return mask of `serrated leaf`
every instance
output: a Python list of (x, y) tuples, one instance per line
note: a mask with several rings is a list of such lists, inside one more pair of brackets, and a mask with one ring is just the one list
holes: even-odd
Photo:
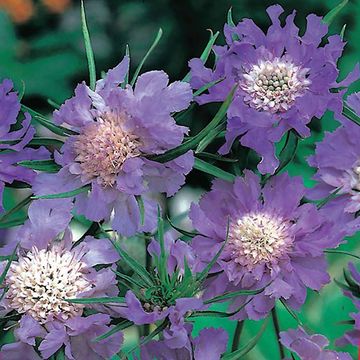
[(127, 254), (127, 252), (122, 249), (121, 248), (118, 243), (109, 239), (124, 262), (137, 274), (144, 280), (147, 285), (151, 287), (155, 285), (150, 275), (146, 269), (139, 263), (134, 259)]
[(224, 354), (221, 358), (223, 360), (237, 360), (244, 356), (253, 349), (261, 337), (267, 326), (269, 320), (268, 316), (264, 321), (258, 333), (252, 338), (248, 341), (246, 345), (245, 345), (241, 348), (231, 353)]
[(132, 321), (126, 320), (116, 325), (110, 330), (102, 335), (99, 336), (92, 340), (93, 341), (97, 342), (105, 339), (113, 335), (118, 332), (123, 330), (135, 324)]
[(98, 303), (102, 304), (117, 303), (125, 303), (125, 298), (123, 297), (102, 297), (100, 298), (82, 298), (70, 299), (66, 299), (64, 300), (70, 303), (81, 304), (94, 304)]
[(85, 192), (89, 191), (91, 189), (91, 185), (86, 185), (84, 186), (79, 188), (68, 192), (65, 192), (56, 194), (42, 195), (36, 196), (32, 196), (32, 199), (50, 199), (67, 198), (74, 197), (79, 194)]
[(194, 168), (198, 170), (216, 177), (217, 178), (227, 181), (232, 182), (235, 180), (236, 176), (221, 169), (217, 167), (198, 158), (195, 158), (194, 164)]
[(17, 163), (19, 165), (23, 167), (43, 172), (53, 173), (57, 173), (61, 168), (61, 166), (57, 164), (52, 160), (31, 160), (27, 161), (21, 161)]
[(84, 42), (88, 64), (89, 71), (90, 87), (93, 90), (95, 90), (96, 82), (96, 73), (94, 57), (89, 33), (88, 29), (87, 24), (83, 0), (81, 0), (81, 19)]
[(206, 135), (211, 131), (217, 127), (224, 118), (231, 103), (237, 86), (235, 86), (230, 92), (226, 99), (222, 104), (217, 112), (214, 117), (208, 125), (196, 135), (190, 139), (186, 141), (181, 145), (173, 149), (169, 150), (163, 154), (154, 156), (150, 156), (149, 159), (162, 163), (165, 163), (174, 159), (184, 154), (188, 151), (195, 148)]
[(143, 66), (147, 59), (158, 44), (162, 36), (163, 32), (161, 28), (160, 28), (152, 44), (141, 61), (136, 69), (133, 77), (130, 83), (132, 87), (134, 85), (141, 70)]
[(323, 22), (327, 24), (329, 26), (340, 12), (347, 4), (348, 2), (348, 0), (344, 0), (340, 3), (334, 8), (327, 13), (323, 18)]
[[(215, 43), (216, 40), (219, 35), (219, 31), (214, 34), (210, 29), (210, 37), (208, 42), (200, 57), (200, 58), (204, 64), (205, 64), (211, 52), (212, 48)], [(191, 72), (189, 71), (186, 75), (182, 80), (182, 81), (187, 82), (190, 80), (191, 76)]]

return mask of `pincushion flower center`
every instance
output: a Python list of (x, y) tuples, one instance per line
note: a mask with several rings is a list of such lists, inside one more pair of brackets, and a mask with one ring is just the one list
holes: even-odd
[(245, 103), (259, 111), (266, 111), (272, 113), (285, 112), (292, 106), (296, 98), (303, 95), (311, 82), (307, 77), (309, 69), (294, 65), (292, 62), (283, 57), (265, 61), (263, 60), (259, 61), (258, 64), (252, 66), (249, 71), (244, 73), (240, 82), (240, 88), (244, 90), (246, 94), (244, 98)]
[(247, 267), (251, 270), (255, 265), (263, 263), (269, 263), (276, 260), (289, 250), (291, 243), (288, 233), (288, 223), (280, 218), (273, 217), (265, 213), (252, 213), (244, 216), (231, 224), (229, 232), (227, 247), (231, 257), (235, 262)]
[(77, 260), (71, 252), (58, 249), (44, 250), (39, 250), (34, 247), (31, 251), (17, 261), (12, 263), (8, 272), (5, 282), (8, 287), (6, 297), (10, 307), (20, 313), (25, 313), (30, 315), (35, 319), (42, 323), (46, 322), (49, 316), (55, 316), (60, 319), (65, 320), (82, 313), (83, 305), (69, 303), (64, 299), (75, 298), (79, 294), (91, 288), (91, 285), (85, 276), (87, 269), (86, 264), (81, 261)]
[(352, 173), (350, 175), (351, 188), (356, 191), (360, 191), (360, 160), (358, 160), (355, 164), (352, 169)]
[(74, 142), (75, 160), (79, 163), (81, 175), (84, 181), (90, 181), (97, 178), (98, 183), (105, 187), (108, 186), (113, 186), (120, 171), (125, 161), (130, 158), (139, 156), (140, 152), (139, 148), (141, 144), (138, 137), (125, 129), (124, 124), (125, 115), (118, 115), (108, 114), (98, 119), (94, 122), (86, 126), (81, 134), (76, 137), (76, 141)]

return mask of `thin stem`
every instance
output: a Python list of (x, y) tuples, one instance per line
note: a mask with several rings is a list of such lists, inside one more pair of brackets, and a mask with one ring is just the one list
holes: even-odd
[[(147, 233), (145, 233), (145, 265), (146, 269), (150, 274), (152, 265), (152, 259), (150, 254), (147, 250), (148, 247), (151, 241), (151, 234)], [(144, 324), (143, 331), (143, 336), (147, 337), (150, 333), (150, 324)]]
[(238, 321), (235, 330), (232, 345), (232, 352), (238, 349), (238, 347), (240, 340), (240, 336), (242, 332), (244, 323), (244, 321)]
[(285, 358), (285, 352), (283, 346), (280, 341), (280, 330), (279, 321), (277, 315), (276, 308), (274, 307), (271, 312), (275, 331), (278, 343), (280, 355), (281, 359)]

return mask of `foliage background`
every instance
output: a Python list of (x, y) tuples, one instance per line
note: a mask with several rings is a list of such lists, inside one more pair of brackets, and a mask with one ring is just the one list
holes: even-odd
[[(139, 62), (161, 26), (164, 32), (163, 38), (145, 65), (144, 70), (164, 69), (173, 81), (181, 78), (188, 72), (187, 61), (193, 57), (199, 56), (207, 41), (209, 35), (206, 29), (221, 30), (228, 10), (231, 6), (235, 22), (244, 17), (250, 17), (265, 30), (269, 23), (264, 9), (274, 2), (254, 0), (147, 0), (84, 0), (98, 71), (115, 66), (124, 55), (125, 45), (129, 44), (133, 70)], [(78, 1), (51, 0), (43, 1), (24, 1), (0, 0), (0, 78), (9, 77), (14, 81), (19, 92), (24, 94), (23, 103), (45, 114), (50, 114), (52, 110), (47, 97), (60, 104), (70, 96), (77, 82), (87, 79), (87, 65), (82, 40)], [(342, 325), (337, 323), (348, 318), (348, 313), (353, 310), (350, 301), (343, 297), (338, 287), (332, 282), (319, 293), (310, 293), (301, 315), (302, 321), (312, 329), (327, 336), (332, 342), (344, 332), (348, 325)], [(352, 0), (343, 10), (331, 26), (330, 33), (339, 33), (346, 23), (345, 38), (348, 42), (344, 55), (340, 62), (341, 78), (345, 76), (359, 59), (360, 51), (360, 20), (360, 0)], [(306, 165), (305, 158), (313, 152), (315, 142), (321, 140), (324, 130), (332, 130), (337, 126), (330, 113), (321, 120), (314, 120), (312, 124), (312, 137), (301, 142), (295, 161), (288, 168), (291, 174), (303, 176), (306, 186), (312, 186), (311, 176), (314, 171)], [(196, 200), (200, 193), (209, 188), (211, 178), (193, 170), (188, 179), (185, 189), (169, 202), (169, 211), (175, 214), (184, 210), (190, 200)], [(295, 8), (298, 14), (296, 22), (303, 30), (306, 16), (310, 11), (322, 16), (339, 2), (335, 0), (279, 0), (288, 14)], [(278, 350), (271, 322), (258, 345), (247, 355), (245, 359), (278, 359)], [(215, 106), (205, 106), (194, 111), (183, 121), (195, 134), (210, 118)], [(350, 259), (344, 256), (329, 254), (331, 278), (341, 279), (343, 268)], [(198, 322), (195, 331), (201, 326), (224, 326), (232, 337), (235, 322), (208, 318)], [(261, 324), (247, 321), (240, 341), (244, 345), (257, 331)], [(279, 310), (281, 328), (295, 327), (296, 323), (280, 305)], [(359, 236), (355, 236), (341, 248), (359, 253)], [(6, 191), (5, 204), (8, 208), (18, 200), (14, 198), (22, 195), (12, 191)], [(127, 335), (128, 347), (136, 340), (136, 333), (131, 329)], [(10, 235), (0, 229), (1, 243)], [(347, 348), (355, 358), (358, 349)], [(360, 90), (359, 86), (354, 85), (350, 91)], [(133, 249), (142, 244), (134, 242)], [(218, 43), (224, 42), (221, 34)], [(8, 11), (1, 13), (1, 6)], [(23, 16), (19, 24), (19, 13)]]

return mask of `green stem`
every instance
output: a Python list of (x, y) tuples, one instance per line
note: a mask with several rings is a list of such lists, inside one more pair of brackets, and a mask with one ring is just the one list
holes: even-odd
[(232, 344), (232, 348), (231, 350), (232, 352), (238, 349), (240, 338), (241, 334), (243, 329), (244, 321), (238, 321), (235, 330)]
[(278, 343), (280, 355), (281, 359), (285, 358), (285, 352), (283, 346), (280, 341), (280, 330), (279, 321), (277, 315), (276, 308), (274, 307), (271, 312), (275, 331)]
[[(145, 265), (146, 269), (150, 274), (152, 265), (152, 259), (150, 254), (147, 250), (148, 247), (151, 241), (151, 234), (147, 233), (145, 233)], [(147, 337), (150, 333), (150, 324), (145, 324), (143, 328), (143, 336)]]

